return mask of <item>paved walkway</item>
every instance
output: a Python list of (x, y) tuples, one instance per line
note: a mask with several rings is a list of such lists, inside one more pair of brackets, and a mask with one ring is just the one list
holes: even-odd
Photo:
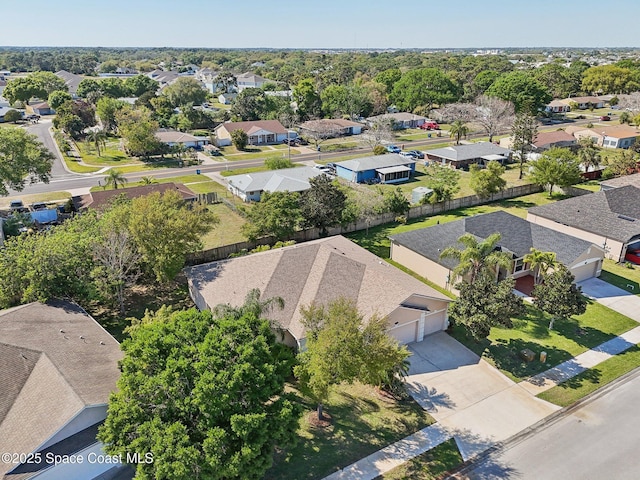
[[(482, 438), (468, 430), (462, 430), (450, 424), (449, 419), (455, 415), (450, 415), (442, 420), (368, 456), (328, 476), (323, 480), (372, 480), (383, 474), (450, 439), (454, 438), (465, 460), (469, 458), (469, 450), (466, 455), (462, 451), (470, 446), (475, 446), (474, 454), (480, 453), (479, 448), (488, 449), (496, 442), (504, 439)], [(572, 359), (527, 380), (514, 385), (507, 390), (517, 389), (521, 394), (532, 397), (561, 383), (640, 343), (640, 326), (629, 331), (577, 356)], [(459, 420), (474, 421), (481, 412), (476, 411), (479, 404), (486, 403), (493, 411), (495, 418), (488, 418), (489, 423), (496, 421), (502, 414), (500, 394), (496, 394), (477, 404), (467, 406), (457, 415)], [(518, 430), (519, 431), (537, 422), (533, 421)], [(460, 368), (468, 368), (468, 364)]]

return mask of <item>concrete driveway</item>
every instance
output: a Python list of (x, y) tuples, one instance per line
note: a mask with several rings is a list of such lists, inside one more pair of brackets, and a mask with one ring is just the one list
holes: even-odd
[(428, 336), (423, 342), (410, 344), (409, 348), (413, 354), (410, 358), (411, 366), (407, 380), (409, 390), (414, 399), (437, 420), (439, 424), (451, 431), (464, 458), (468, 458), (513, 435), (544, 418), (560, 408), (545, 401), (536, 398), (444, 332)]
[(640, 298), (628, 292), (597, 278), (591, 278), (577, 284), (582, 287), (583, 293), (588, 297), (605, 306), (639, 322), (640, 322)]

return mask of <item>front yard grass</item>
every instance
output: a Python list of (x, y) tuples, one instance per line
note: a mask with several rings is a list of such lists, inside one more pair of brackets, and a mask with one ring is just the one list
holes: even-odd
[(640, 267), (630, 263), (621, 264), (605, 258), (602, 272), (599, 278), (628, 292), (636, 295), (640, 295)]
[(629, 349), (614, 356), (557, 386), (539, 394), (538, 397), (560, 406), (568, 406), (583, 398), (587, 395), (640, 366), (640, 345), (635, 345)]
[(461, 464), (463, 460), (454, 439), (451, 439), (443, 443), (384, 474), (375, 480), (403, 480), (407, 479), (416, 480), (436, 480), (441, 478), (444, 473), (449, 471)]
[(108, 140), (104, 148), (101, 148), (101, 156), (98, 156), (94, 145), (86, 142), (75, 142), (76, 146), (82, 157), (83, 162), (89, 165), (96, 166), (114, 166), (126, 164), (134, 164), (143, 163), (139, 160), (129, 156), (120, 149), (118, 140)]
[(17, 194), (10, 197), (2, 197), (0, 200), (0, 208), (8, 208), (11, 200), (19, 199), (23, 201), (24, 205), (27, 206), (33, 203), (40, 202), (50, 203), (54, 202), (65, 203), (71, 196), (70, 192), (60, 191), (58, 192), (50, 192), (44, 193), (23, 195)]
[[(470, 337), (462, 327), (454, 326), (451, 332), (452, 336), (499, 369), (509, 377), (517, 382), (549, 369), (607, 341), (616, 336), (638, 326), (637, 322), (596, 302), (589, 301), (586, 313), (569, 319), (556, 321), (553, 330), (548, 330), (549, 316), (529, 304), (523, 316), (513, 319), (514, 327), (510, 329), (494, 327), (487, 339), (477, 341)], [(525, 347), (536, 353), (536, 360), (528, 363), (521, 359), (518, 354)], [(538, 360), (540, 351), (547, 352), (547, 363), (542, 363)]]
[[(248, 145), (244, 151), (241, 151), (232, 146), (219, 147), (224, 158), (230, 161), (257, 159), (277, 158), (288, 157), (288, 146), (283, 144), (275, 144), (277, 145), (263, 146)], [(291, 148), (291, 155), (297, 155), (301, 151)]]
[(413, 400), (397, 401), (381, 397), (374, 388), (356, 383), (352, 385), (343, 384), (333, 389), (325, 406), (325, 411), (332, 417), (332, 424), (326, 428), (315, 427), (309, 423), (308, 417), (315, 414), (315, 404), (297, 390), (292, 389), (305, 411), (298, 430), (299, 441), (296, 446), (277, 453), (274, 465), (267, 473), (264, 478), (268, 480), (287, 479), (319, 479), (415, 432), (433, 423), (433, 419)]
[[(204, 175), (198, 175), (194, 174), (192, 175), (188, 175), (164, 178), (154, 178), (154, 183), (160, 184), (163, 183), (169, 183), (173, 182), (176, 183), (189, 184), (188, 187), (196, 193), (207, 193), (205, 192), (196, 192), (193, 187), (199, 184), (210, 183), (212, 182), (211, 178)], [(141, 180), (137, 182), (130, 182), (126, 184), (124, 188), (128, 188), (145, 185)], [(113, 190), (112, 186), (107, 187), (101, 186), (91, 187), (90, 191)], [(122, 170), (116, 169), (120, 172)]]

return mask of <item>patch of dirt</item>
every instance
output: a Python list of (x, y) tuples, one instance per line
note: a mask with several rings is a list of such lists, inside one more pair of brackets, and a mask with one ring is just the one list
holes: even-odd
[(323, 413), (323, 419), (318, 419), (317, 411), (312, 411), (307, 414), (307, 420), (312, 427), (323, 428), (327, 428), (331, 426), (333, 422), (332, 416), (325, 411)]

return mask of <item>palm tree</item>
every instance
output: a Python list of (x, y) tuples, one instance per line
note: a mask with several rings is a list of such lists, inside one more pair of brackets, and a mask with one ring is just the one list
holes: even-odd
[(538, 250), (532, 247), (530, 253), (526, 254), (523, 258), (524, 263), (528, 263), (531, 270), (535, 270), (534, 281), (535, 284), (539, 284), (541, 279), (547, 274), (549, 270), (555, 267), (557, 263), (556, 258), (556, 253), (552, 252), (546, 252)]
[(102, 156), (100, 148), (102, 146), (106, 146), (106, 142), (107, 134), (102, 130), (91, 130), (87, 135), (87, 141), (93, 144), (96, 148), (98, 157)]
[(593, 141), (591, 137), (585, 137), (580, 140), (579, 144), (580, 148), (578, 152), (578, 156), (580, 164), (584, 166), (586, 172), (588, 172), (590, 168), (596, 169), (600, 166), (601, 160), (601, 156)]
[(459, 120), (455, 120), (451, 125), (449, 130), (450, 138), (456, 137), (456, 145), (460, 145), (460, 139), (467, 136), (469, 132), (469, 127), (463, 122)]
[(110, 169), (105, 180), (105, 188), (109, 186), (113, 186), (113, 189), (118, 189), (118, 186), (124, 187), (124, 186), (128, 181), (121, 172), (115, 169)]
[(154, 178), (149, 176), (145, 176), (140, 179), (140, 183), (143, 185), (149, 185), (158, 183), (156, 179)]
[(475, 236), (470, 233), (466, 233), (457, 239), (466, 248), (460, 249), (454, 246), (449, 247), (443, 250), (440, 255), (441, 258), (451, 258), (459, 261), (458, 265), (453, 269), (453, 277), (469, 275), (469, 283), (473, 283), (480, 275), (495, 271), (496, 268), (501, 268), (510, 269), (512, 264), (512, 256), (505, 252), (498, 250), (498, 244), (501, 238), (501, 234), (497, 233), (489, 235), (486, 239), (479, 241)]
[[(244, 304), (239, 307), (235, 307), (228, 304), (220, 304), (214, 307), (212, 311), (215, 317), (226, 317), (231, 316), (235, 318), (239, 318), (246, 314), (252, 314), (259, 318), (276, 308), (281, 311), (284, 307), (284, 300), (280, 297), (272, 297), (265, 300), (261, 300), (261, 291), (257, 288), (249, 291), (245, 297)], [(285, 330), (275, 322), (270, 321), (272, 328), (280, 333), (281, 339), (284, 340)]]

